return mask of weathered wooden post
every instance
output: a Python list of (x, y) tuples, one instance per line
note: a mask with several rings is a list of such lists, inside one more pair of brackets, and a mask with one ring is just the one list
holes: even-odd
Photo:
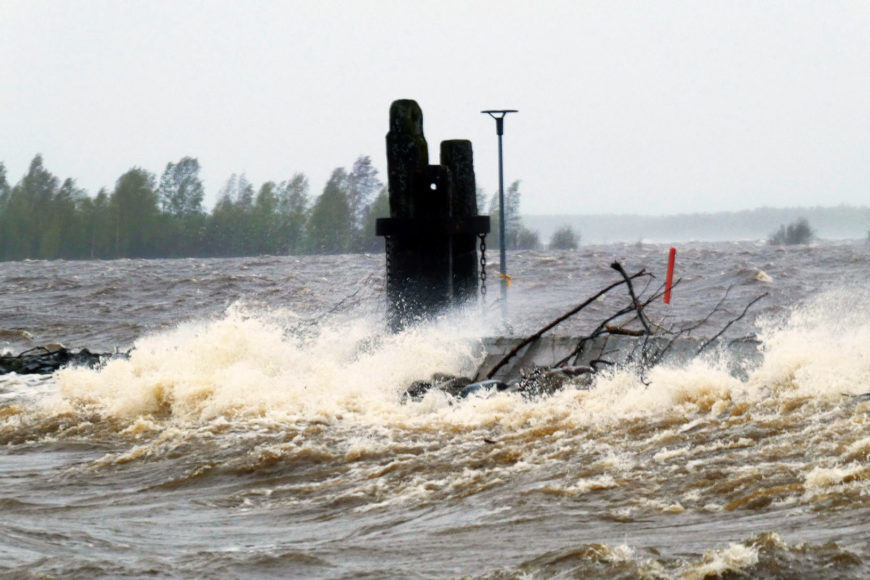
[(489, 216), (477, 216), (476, 193), (471, 145), (469, 141), (445, 141), (441, 147), (442, 165), (429, 165), (427, 144), (422, 129), (422, 112), (414, 100), (397, 100), (390, 107), (390, 129), (387, 135), (387, 151), (390, 218), (377, 219), (376, 234), (386, 237), (388, 321), (391, 328), (395, 331), (455, 304), (464, 302), (476, 296), (478, 279), (476, 236), (489, 232)]
[[(453, 188), (451, 202), (452, 217), (458, 220), (477, 217), (478, 213), (476, 194), (476, 184), (473, 163), (472, 143), (467, 140), (448, 140), (441, 143), (440, 159), (442, 164), (450, 170)], [(477, 297), (479, 276), (477, 246), (477, 232), (471, 231), (463, 233), (456, 233), (452, 239), (452, 250), (451, 248), (453, 294), (454, 302), (462, 304)], [(489, 231), (487, 218), (487, 225), (485, 233)]]

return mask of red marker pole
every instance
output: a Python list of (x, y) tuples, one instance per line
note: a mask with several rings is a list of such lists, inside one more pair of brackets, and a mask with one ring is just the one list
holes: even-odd
[(676, 253), (676, 248), (670, 248), (668, 266), (665, 286), (664, 301), (666, 304), (670, 304), (671, 292)]

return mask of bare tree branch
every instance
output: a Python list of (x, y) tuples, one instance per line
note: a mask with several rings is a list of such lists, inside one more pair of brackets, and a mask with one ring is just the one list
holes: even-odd
[(536, 332), (523, 340), (500, 360), (486, 375), (486, 379), (491, 379), (496, 373), (500, 369), (523, 348), (529, 344), (539, 339), (543, 334), (567, 319), (576, 314), (591, 304), (605, 294), (629, 280), (650, 275), (642, 270), (628, 277), (623, 271), (624, 280), (616, 282), (605, 288), (586, 300), (582, 303), (546, 325)]
[(647, 334), (653, 334), (643, 314), (642, 310), (643, 310), (635, 294), (633, 286), (629, 277), (620, 263), (615, 260), (611, 265), (611, 267), (621, 274), (628, 287), (630, 295), (639, 319), (645, 329)]
[(714, 336), (708, 340), (697, 350), (696, 354), (700, 354), (704, 350), (718, 338), (734, 323), (742, 319), (747, 313), (750, 308), (757, 302), (763, 298), (767, 297), (770, 293), (765, 292), (748, 303), (741, 314), (736, 318), (730, 321)]

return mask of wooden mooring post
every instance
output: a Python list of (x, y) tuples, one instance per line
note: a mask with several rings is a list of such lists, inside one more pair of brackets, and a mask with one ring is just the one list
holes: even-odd
[(390, 217), (376, 220), (376, 234), (386, 238), (386, 267), (387, 315), (390, 328), (396, 331), (454, 305), (463, 304), (477, 297), (480, 272), (478, 266), (477, 240), (491, 230), (489, 216), (478, 216), (472, 146), (469, 140), (450, 140), (440, 143), (441, 165), (429, 165), (428, 146), (423, 133), (422, 111), (414, 100), (396, 100), (390, 107), (390, 128), (386, 138)]

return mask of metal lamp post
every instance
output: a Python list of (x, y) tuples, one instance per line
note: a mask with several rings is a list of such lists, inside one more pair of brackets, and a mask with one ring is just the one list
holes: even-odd
[(480, 112), (489, 115), (496, 120), (496, 128), (498, 139), (499, 171), (499, 234), (500, 256), (500, 277), (501, 281), (500, 290), (500, 295), (502, 303), (502, 312), (503, 318), (507, 318), (507, 290), (508, 280), (506, 264), (506, 246), (504, 204), (503, 167), (503, 159), (502, 138), (504, 130), (504, 118), (507, 114), (519, 112), (516, 110), (485, 110)]

